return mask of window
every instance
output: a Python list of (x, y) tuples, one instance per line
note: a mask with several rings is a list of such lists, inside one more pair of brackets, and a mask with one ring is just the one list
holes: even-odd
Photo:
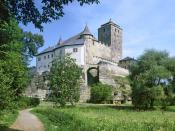
[(50, 58), (50, 55), (48, 55), (48, 58)]
[(62, 54), (62, 50), (60, 50), (60, 56)]
[(105, 28), (103, 30), (105, 33)]
[(77, 48), (73, 48), (73, 52), (78, 52), (78, 49)]
[(46, 59), (46, 56), (44, 56), (44, 59)]
[(53, 59), (53, 54), (51, 56)]
[(41, 61), (41, 59), (42, 58), (38, 57), (38, 61)]
[(50, 66), (51, 65), (48, 65), (48, 69)]

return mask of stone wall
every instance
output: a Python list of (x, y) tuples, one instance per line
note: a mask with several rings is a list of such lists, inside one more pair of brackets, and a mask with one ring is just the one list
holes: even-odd
[(87, 39), (85, 40), (86, 50), (86, 57), (85, 61), (86, 59), (86, 64), (93, 64), (95, 63), (94, 58), (95, 57), (99, 57), (107, 59), (111, 59), (111, 49), (109, 47), (102, 43), (92, 39)]

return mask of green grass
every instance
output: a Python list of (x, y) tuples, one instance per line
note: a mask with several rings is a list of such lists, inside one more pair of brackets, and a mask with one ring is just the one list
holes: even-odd
[(175, 113), (171, 111), (169, 111), (163, 112), (158, 110), (154, 111), (139, 111), (139, 112), (132, 109), (132, 107), (126, 106), (118, 106), (96, 105), (82, 104), (84, 105), (79, 105), (75, 107), (55, 108), (54, 108), (50, 106), (41, 106), (33, 110), (33, 111), (41, 120), (44, 124), (46, 131), (127, 131), (125, 130), (132, 131), (158, 131), (156, 130), (165, 131), (171, 131), (175, 130)]
[(16, 111), (9, 111), (5, 110), (7, 111), (1, 111), (0, 114), (0, 131), (3, 130), (1, 131), (7, 130), (8, 127), (12, 124), (13, 124), (13, 121), (14, 123), (18, 115), (18, 112)]

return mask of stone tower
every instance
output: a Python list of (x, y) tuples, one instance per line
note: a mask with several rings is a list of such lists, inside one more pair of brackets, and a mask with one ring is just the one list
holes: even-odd
[(111, 59), (117, 62), (122, 58), (122, 28), (116, 24), (110, 19), (110, 21), (105, 24), (101, 25), (101, 26), (98, 30), (98, 40), (105, 44), (111, 48)]

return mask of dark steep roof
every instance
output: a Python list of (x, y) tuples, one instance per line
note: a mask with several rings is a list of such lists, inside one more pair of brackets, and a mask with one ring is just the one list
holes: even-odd
[(94, 40), (96, 40), (96, 39), (91, 33), (87, 25), (86, 25), (83, 31), (80, 33), (64, 41), (63, 41), (60, 39), (57, 44), (57, 45), (50, 47), (47, 48), (41, 52), (36, 55), (40, 55), (45, 53), (54, 51), (56, 49), (66, 46), (81, 45), (85, 44), (84, 43), (84, 38), (83, 40), (82, 35), (91, 35)]
[(122, 59), (119, 61), (124, 61), (131, 60), (135, 60), (135, 59), (130, 57), (126, 57)]
[(36, 55), (38, 55), (49, 52), (52, 52), (54, 49), (54, 47), (49, 47), (45, 49), (41, 52)]
[(112, 21), (112, 20), (111, 18), (108, 22), (100, 26), (102, 27), (106, 25), (113, 25), (117, 27), (122, 30), (122, 28), (118, 25)]
[(83, 31), (82, 33), (81, 31), (81, 35), (92, 35), (93, 36), (90, 31), (87, 25), (86, 25)]

